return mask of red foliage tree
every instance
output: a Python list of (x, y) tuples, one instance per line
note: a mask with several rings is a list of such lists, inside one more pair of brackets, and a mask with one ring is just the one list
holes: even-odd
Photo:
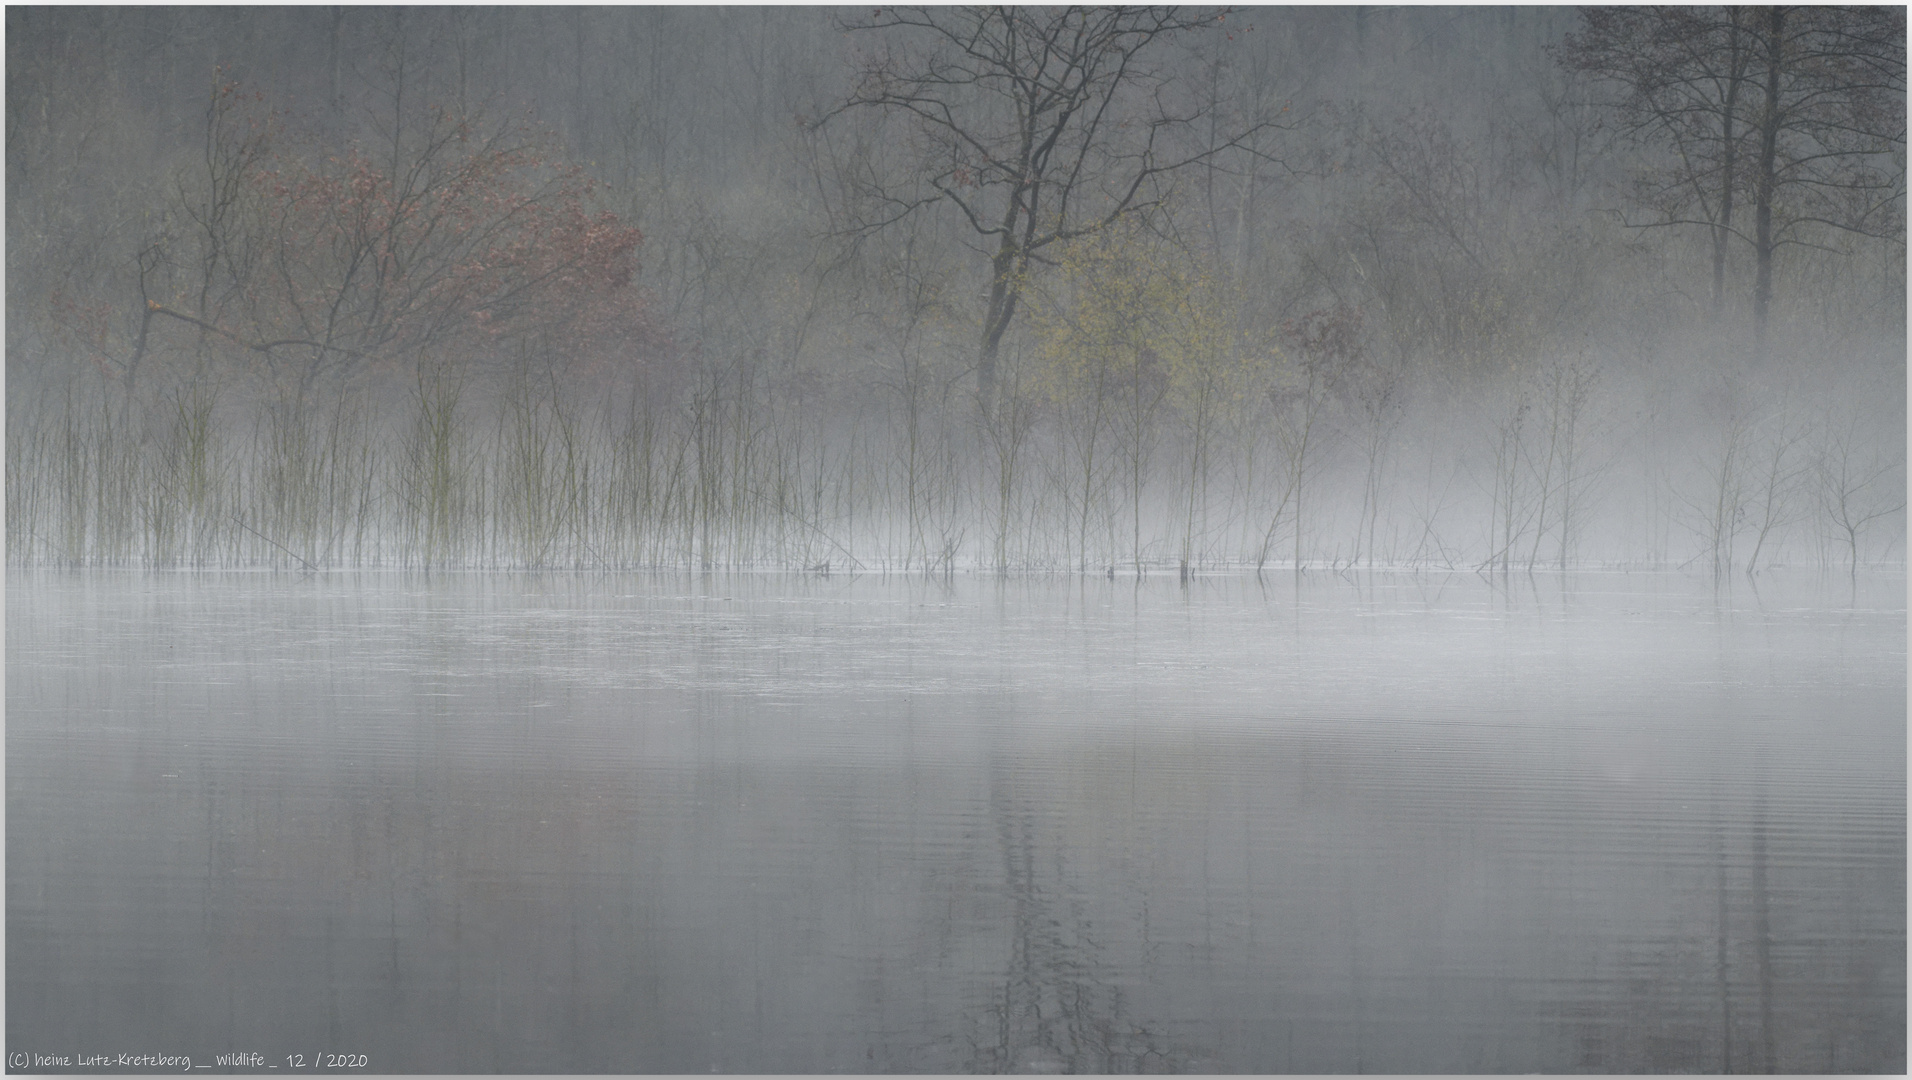
[(658, 339), (633, 280), (641, 234), (609, 212), (591, 210), (595, 183), (579, 169), (556, 163), (539, 133), (520, 123), (488, 125), (436, 109), (395, 124), (381, 145), (352, 144), (333, 152), (279, 138), (279, 123), (229, 85), (216, 90), (208, 116), (207, 175), (192, 194), (181, 194), (183, 217), (196, 225), (191, 236), (155, 246), (167, 251), (141, 279), (145, 308), (131, 369), (153, 345), (161, 322), (194, 327), (201, 344), (219, 343), (304, 393), (324, 381), (380, 374), (432, 357), (469, 368), (534, 349), (575, 369), (629, 363)]

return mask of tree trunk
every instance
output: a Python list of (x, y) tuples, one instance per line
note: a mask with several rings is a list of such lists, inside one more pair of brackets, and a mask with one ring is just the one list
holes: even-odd
[(345, 7), (335, 6), (332, 12), (329, 37), (328, 68), (329, 77), (327, 105), (335, 118), (343, 113), (343, 105), (341, 83), (341, 66), (342, 62), (341, 45), (342, 26), (345, 16)]
[(1737, 136), (1734, 128), (1738, 94), (1742, 77), (1741, 41), (1738, 10), (1730, 10), (1728, 81), (1722, 109), (1722, 175), (1720, 179), (1721, 201), (1717, 224), (1714, 230), (1713, 261), (1712, 316), (1717, 321), (1723, 313), (1724, 306), (1726, 254), (1730, 239), (1737, 166)]
[(1014, 280), (1019, 270), (1019, 250), (1013, 238), (1006, 232), (992, 261), (992, 278), (987, 311), (980, 346), (977, 373), (977, 390), (984, 415), (988, 416), (992, 411), (997, 363), (1001, 342), (1016, 308), (1019, 290)]
[(1760, 154), (1755, 186), (1756, 212), (1756, 275), (1754, 303), (1755, 357), (1762, 362), (1765, 358), (1768, 320), (1772, 286), (1772, 265), (1775, 246), (1772, 227), (1772, 205), (1775, 188), (1777, 143), (1781, 114), (1779, 99), (1784, 47), (1783, 28), (1785, 15), (1782, 9), (1773, 6), (1763, 12), (1766, 60), (1765, 96), (1760, 125)]

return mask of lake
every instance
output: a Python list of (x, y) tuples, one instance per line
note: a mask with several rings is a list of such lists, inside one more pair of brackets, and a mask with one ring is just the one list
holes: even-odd
[(1759, 581), (1648, 573), (1148, 578), (57, 572), (11, 569), (6, 597), (8, 1053), (172, 1055), (259, 1054), (264, 1065), (378, 1072), (1305, 1072), (1748, 1071), (1902, 1073), (1906, 1067), (1906, 578), (1765, 574)]

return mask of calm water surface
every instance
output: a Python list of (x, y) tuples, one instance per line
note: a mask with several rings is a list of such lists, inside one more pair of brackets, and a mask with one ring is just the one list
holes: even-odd
[(371, 1072), (1040, 1071), (1905, 1071), (1906, 581), (1768, 577), (1759, 587), (1670, 575), (1468, 576), (1110, 581), (1076, 579), (34, 573), (14, 571), (6, 594), (7, 1049), (12, 1052), (218, 1054), (364, 1054)]

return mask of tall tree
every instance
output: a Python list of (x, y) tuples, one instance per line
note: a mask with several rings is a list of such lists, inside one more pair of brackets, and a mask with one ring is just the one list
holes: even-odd
[[(1712, 236), (1714, 311), (1722, 306), (1729, 239), (1737, 237), (1754, 251), (1752, 310), (1756, 341), (1763, 352), (1772, 302), (1775, 256), (1785, 246), (1818, 243), (1827, 229), (1882, 239), (1904, 234), (1905, 11), (1898, 7), (1766, 7), (1755, 8), (1592, 8), (1584, 10), (1585, 28), (1568, 37), (1559, 53), (1560, 62), (1611, 81), (1621, 91), (1609, 103), (1632, 133), (1669, 151), (1663, 165), (1647, 173), (1635, 197), (1656, 215), (1647, 225), (1702, 225)], [(1741, 204), (1750, 202), (1754, 219), (1750, 231), (1733, 216)]]
[(1757, 120), (1758, 152), (1754, 176), (1756, 276), (1753, 301), (1756, 332), (1763, 348), (1771, 297), (1774, 254), (1782, 246), (1809, 242), (1811, 229), (1817, 225), (1882, 239), (1904, 235), (1906, 108), (1906, 28), (1904, 7), (1772, 7), (1760, 8), (1755, 23), (1761, 61), (1763, 99)]
[(846, 24), (846, 29), (884, 34), (881, 46), (866, 56), (854, 92), (823, 120), (864, 107), (907, 118), (916, 136), (915, 175), (907, 180), (868, 179), (861, 185), (871, 210), (850, 225), (857, 232), (872, 232), (933, 205), (953, 206), (978, 238), (989, 261), (989, 286), (978, 350), (977, 386), (985, 411), (993, 397), (1000, 346), (1017, 310), (1026, 278), (1046, 247), (1080, 237), (1160, 202), (1168, 175), (1240, 144), (1249, 132), (1236, 133), (1197, 147), (1174, 139), (1202, 115), (1200, 107), (1171, 104), (1167, 77), (1147, 64), (1148, 54), (1165, 39), (1220, 21), (1220, 14), (1193, 14), (1169, 7), (1044, 8), (994, 7), (878, 9), (870, 19)]
[(1724, 308), (1727, 256), (1748, 127), (1740, 115), (1754, 59), (1750, 8), (1659, 7), (1585, 8), (1583, 30), (1568, 37), (1560, 55), (1564, 65), (1610, 81), (1620, 92), (1606, 102), (1619, 115), (1624, 132), (1647, 141), (1664, 143), (1672, 152), (1670, 159), (1638, 176), (1635, 197), (1665, 224), (1699, 223), (1710, 235), (1712, 262), (1711, 312), (1716, 319)]

